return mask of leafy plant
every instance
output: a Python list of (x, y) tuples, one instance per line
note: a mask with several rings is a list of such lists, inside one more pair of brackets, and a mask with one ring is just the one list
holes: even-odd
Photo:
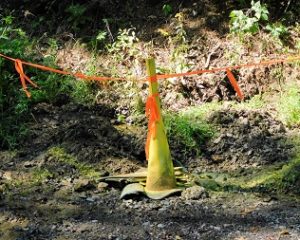
[(170, 16), (168, 15), (172, 14), (173, 10), (171, 5), (167, 4), (164, 4), (162, 8), (163, 12), (165, 16)]
[(69, 17), (67, 19), (68, 22), (72, 23), (72, 28), (75, 30), (77, 30), (79, 25), (81, 24), (85, 24), (90, 18), (84, 15), (86, 14), (87, 8), (85, 5), (81, 4), (72, 4), (65, 10), (69, 15)]
[[(24, 93), (20, 90), (18, 76), (15, 72), (13, 63), (2, 58), (0, 58), (0, 133), (0, 147), (12, 148), (16, 146), (18, 139), (22, 139), (27, 134), (27, 129), (24, 123), (25, 115), (28, 110), (28, 106), (29, 102)], [(19, 28), (14, 28), (12, 24), (13, 20), (13, 16), (7, 16), (0, 19), (0, 52), (17, 58), (22, 58), (26, 53), (26, 48), (29, 43), (25, 33)]]
[[(0, 58), (0, 144), (0, 148), (15, 148), (18, 144), (28, 134), (27, 122), (31, 105), (42, 101), (51, 102), (55, 101), (58, 96), (62, 94), (68, 94), (77, 102), (88, 104), (92, 101), (92, 94), (90, 90), (90, 85), (84, 82), (75, 80), (70, 77), (59, 76), (56, 74), (45, 72), (32, 68), (24, 68), (25, 73), (34, 81), (39, 85), (40, 89), (35, 89), (29, 88), (33, 98), (28, 99), (20, 85), (19, 77), (14, 68), (14, 64), (10, 61)], [(15, 58), (24, 59), (31, 62), (34, 54), (31, 50), (31, 46), (28, 38), (22, 29), (13, 27), (13, 17), (9, 16), (0, 19), (0, 52)], [(55, 57), (57, 52), (58, 46), (55, 40), (50, 38), (48, 54), (43, 59), (41, 64), (46, 66), (55, 67)]]
[(272, 24), (268, 24), (265, 29), (270, 32), (271, 35), (276, 38), (282, 38), (286, 37), (289, 33), (287, 27), (285, 27), (282, 23), (278, 22), (279, 23)]
[(138, 49), (135, 47), (135, 43), (139, 42), (139, 40), (136, 35), (135, 30), (134, 28), (129, 28), (127, 29), (120, 29), (117, 37), (115, 42), (106, 46), (108, 51), (108, 52), (112, 54), (115, 61), (121, 61), (123, 62), (132, 58), (132, 57), (136, 58), (140, 53)]
[(236, 33), (251, 33), (253, 34), (258, 32), (259, 30), (259, 23), (264, 22), (269, 20), (269, 12), (265, 4), (261, 4), (260, 1), (256, 2), (252, 1), (251, 4), (251, 8), (246, 12), (241, 11), (243, 10), (235, 10), (231, 11), (230, 16), (230, 28), (231, 32)]

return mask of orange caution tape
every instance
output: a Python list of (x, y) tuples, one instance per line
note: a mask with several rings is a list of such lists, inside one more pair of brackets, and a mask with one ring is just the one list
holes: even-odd
[(193, 71), (182, 73), (169, 74), (157, 75), (157, 79), (163, 79), (175, 77), (189, 76), (193, 75), (197, 75), (207, 73), (213, 73), (222, 71), (226, 71), (229, 80), (234, 89), (241, 100), (243, 100), (244, 96), (234, 76), (230, 70), (230, 69), (234, 69), (247, 68), (259, 66), (272, 65), (280, 63), (284, 63), (289, 62), (300, 60), (300, 56), (291, 56), (293, 57), (288, 57), (284, 59), (277, 59), (259, 62), (260, 63), (252, 63), (233, 66), (221, 67), (222, 68), (205, 69)]
[(46, 71), (52, 72), (64, 75), (68, 75), (72, 76), (86, 80), (100, 81), (113, 80), (124, 80), (124, 78), (103, 77), (93, 76), (89, 76), (85, 75), (82, 73), (74, 73), (60, 70), (44, 66), (41, 65), (28, 62), (22, 61), (19, 59), (15, 59), (7, 56), (0, 53), (0, 57), (2, 57), (8, 60), (15, 62), (15, 68), (18, 73), (19, 73), (22, 86), (23, 89), (28, 97), (32, 96), (31, 95), (27, 89), (28, 89), (26, 82), (27, 81), (28, 82), (35, 87), (38, 87), (35, 83), (31, 81), (29, 77), (24, 74), (23, 65), (25, 65), (36, 68), (41, 70)]
[(149, 153), (149, 149), (151, 138), (155, 138), (156, 136), (156, 125), (159, 120), (159, 110), (157, 105), (156, 98), (158, 95), (159, 94), (154, 94), (150, 96), (149, 96), (146, 103), (146, 115), (148, 119), (148, 130), (146, 143), (145, 148), (146, 158), (148, 161)]
[[(167, 78), (178, 77), (196, 75), (207, 73), (211, 73), (223, 71), (226, 71), (228, 77), (230, 81), (240, 98), (242, 95), (242, 91), (238, 92), (237, 89), (240, 90), (234, 77), (234, 76), (228, 73), (228, 69), (234, 70), (242, 68), (257, 67), (257, 66), (272, 65), (280, 63), (284, 63), (289, 62), (300, 60), (300, 56), (292, 56), (282, 59), (276, 59), (272, 60), (262, 61), (258, 63), (252, 63), (233, 66), (221, 67), (222, 68), (205, 69), (193, 71), (182, 73), (166, 74), (156, 75), (157, 79), (165, 79)], [(73, 76), (79, 78), (87, 80), (103, 81), (112, 80), (112, 81), (119, 80), (127, 80), (123, 78), (106, 77), (90, 76), (85, 75), (81, 73), (75, 73), (60, 70), (40, 65), (22, 61), (21, 60), (12, 58), (7, 56), (0, 53), (0, 57), (2, 57), (8, 60), (15, 62), (16, 69), (20, 76), (21, 83), (24, 90), (27, 96), (31, 96), (27, 89), (26, 81), (35, 86), (37, 85), (31, 81), (24, 73), (22, 65), (30, 66), (44, 71), (48, 71), (60, 74)], [(157, 81), (154, 78), (150, 77), (150, 81)]]
[(31, 97), (31, 95), (30, 93), (27, 89), (26, 81), (28, 82), (35, 87), (37, 87), (37, 85), (32, 81), (31, 80), (24, 72), (23, 68), (22, 61), (18, 59), (16, 59), (15, 62), (15, 68), (16, 70), (19, 74), (21, 83), (24, 91), (27, 96), (27, 97)]
[(231, 84), (239, 97), (242, 101), (244, 100), (244, 96), (235, 78), (233, 74), (230, 70), (231, 69), (228, 69), (226, 70), (227, 76)]
[(169, 74), (165, 74), (157, 75), (157, 78), (160, 79), (164, 79), (169, 78), (186, 76), (203, 74), (206, 73), (211, 73), (225, 71), (228, 69), (234, 70), (242, 68), (247, 68), (259, 66), (272, 65), (280, 63), (292, 62), (295, 61), (300, 60), (300, 56), (293, 56), (283, 59), (276, 59), (272, 60), (262, 61), (258, 63), (252, 63), (239, 65), (233, 66), (220, 67), (220, 68), (205, 69), (193, 71), (182, 73)]

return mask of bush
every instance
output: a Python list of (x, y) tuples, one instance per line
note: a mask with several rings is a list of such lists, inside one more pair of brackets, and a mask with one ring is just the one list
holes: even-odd
[[(74, 78), (67, 76), (60, 76), (56, 74), (41, 71), (30, 67), (24, 66), (24, 70), (29, 77), (39, 85), (40, 89), (29, 89), (32, 95), (31, 99), (27, 98), (20, 84), (19, 76), (14, 68), (14, 64), (10, 61), (0, 58), (0, 134), (0, 148), (15, 148), (20, 141), (27, 135), (27, 129), (26, 125), (28, 118), (31, 105), (40, 102), (54, 102), (60, 94), (65, 94), (69, 95), (77, 102), (86, 104), (92, 102), (91, 84), (85, 82), (73, 80)], [(31, 50), (29, 39), (21, 29), (13, 27), (13, 16), (0, 18), (0, 53), (13, 57), (13, 58), (26, 59), (26, 61), (32, 61), (34, 54)], [(44, 58), (41, 64), (48, 66), (55, 67), (55, 56), (49, 56)]]

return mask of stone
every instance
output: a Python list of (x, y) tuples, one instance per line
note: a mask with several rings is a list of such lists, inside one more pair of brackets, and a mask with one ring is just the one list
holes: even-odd
[(100, 192), (105, 192), (103, 191), (107, 190), (109, 185), (107, 183), (103, 182), (99, 182), (97, 186), (97, 190)]
[(166, 226), (163, 224), (158, 224), (157, 227), (160, 228), (164, 228)]
[(193, 186), (191, 187), (186, 189), (182, 192), (181, 197), (187, 200), (196, 200), (208, 197), (208, 194), (204, 187), (198, 186)]
[(34, 163), (30, 161), (25, 161), (23, 165), (24, 165), (25, 168), (29, 168), (34, 166)]
[(74, 191), (79, 192), (81, 192), (94, 189), (95, 187), (95, 186), (90, 180), (84, 179), (79, 179), (77, 180), (76, 181), (74, 187)]

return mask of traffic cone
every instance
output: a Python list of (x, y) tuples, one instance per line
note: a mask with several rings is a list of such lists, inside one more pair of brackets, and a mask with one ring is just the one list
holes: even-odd
[(176, 178), (180, 179), (185, 178), (181, 168), (174, 168), (170, 152), (163, 121), (161, 114), (159, 94), (158, 91), (158, 83), (156, 75), (155, 64), (154, 59), (148, 59), (146, 62), (149, 79), (149, 96), (146, 105), (146, 114), (149, 120), (147, 141), (145, 149), (148, 166), (147, 170), (143, 169), (135, 173), (104, 177), (105, 181), (120, 181), (125, 180), (135, 182), (126, 186), (122, 191), (120, 198), (123, 198), (127, 196), (142, 193), (153, 199), (161, 199), (174, 193), (182, 191), (182, 188), (177, 186)]
[(146, 104), (146, 114), (149, 120), (148, 129), (148, 135), (145, 149), (148, 162), (147, 176), (145, 190), (146, 195), (153, 199), (161, 199), (175, 192), (181, 191), (181, 189), (176, 186), (176, 181), (173, 164), (170, 152), (162, 117), (161, 115), (160, 102), (158, 88), (158, 82), (156, 76), (155, 63), (154, 59), (148, 59), (146, 62), (149, 79), (149, 92), (150, 94)]

